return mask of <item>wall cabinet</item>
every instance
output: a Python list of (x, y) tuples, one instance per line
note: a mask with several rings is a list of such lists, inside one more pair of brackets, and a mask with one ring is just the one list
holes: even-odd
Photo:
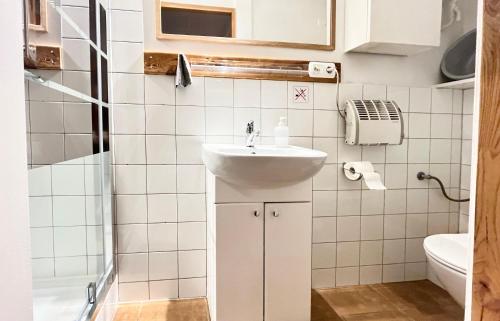
[(350, 0), (345, 2), (345, 46), (347, 51), (399, 55), (412, 55), (440, 45), (441, 27), (442, 0)]
[(208, 288), (208, 297), (212, 321), (306, 321), (310, 320), (311, 284), (311, 241), (312, 207), (310, 202), (298, 202), (296, 203), (236, 203), (214, 204), (209, 212), (208, 223), (209, 228), (208, 239), (209, 273)]

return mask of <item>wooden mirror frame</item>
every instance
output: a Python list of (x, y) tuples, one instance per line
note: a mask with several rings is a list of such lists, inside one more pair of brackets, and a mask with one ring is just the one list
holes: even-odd
[(40, 24), (35, 24), (31, 23), (31, 19), (32, 13), (34, 9), (31, 4), (32, 4), (32, 0), (28, 0), (27, 2), (26, 0), (27, 7), (28, 5), (27, 15), (29, 30), (44, 32), (47, 32), (47, 0), (40, 0)]
[[(198, 36), (188, 35), (166, 34), (162, 32), (161, 13), (163, 7), (171, 7), (172, 4), (164, 0), (156, 0), (156, 38), (159, 40), (176, 40), (199, 41), (215, 43), (237, 44), (261, 46), (278, 47), (315, 50), (333, 51), (335, 49), (336, 15), (336, 0), (331, 0), (331, 23), (330, 44), (325, 45), (317, 44), (298, 43), (290, 42), (255, 40), (250, 40), (231, 38), (218, 37)], [(236, 28), (234, 20), (233, 21), (233, 31)], [(184, 7), (186, 6), (181, 4), (179, 5)], [(236, 16), (233, 13), (233, 18)]]

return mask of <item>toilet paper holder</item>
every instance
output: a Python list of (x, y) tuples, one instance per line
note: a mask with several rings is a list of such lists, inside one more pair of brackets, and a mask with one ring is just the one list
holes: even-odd
[(363, 178), (363, 174), (358, 172), (356, 172), (355, 168), (350, 164), (346, 162), (344, 162), (343, 165), (344, 173), (347, 179), (351, 180), (352, 181), (358, 181), (362, 179)]

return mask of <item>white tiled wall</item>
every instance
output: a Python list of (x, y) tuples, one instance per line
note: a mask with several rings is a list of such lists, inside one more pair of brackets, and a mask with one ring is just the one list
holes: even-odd
[[(102, 273), (103, 261), (102, 200), (100, 182), (101, 173), (96, 168), (100, 162), (99, 155), (93, 155), (55, 164), (29, 169), (29, 190), (33, 275), (34, 279), (47, 279), (55, 277), (94, 275)], [(104, 157), (109, 157), (106, 152)]]
[[(446, 186), (457, 192), (459, 187), (460, 163), (452, 161), (452, 145), (461, 143), (460, 138), (452, 139), (453, 104), (459, 104), (452, 91), (372, 85), (352, 84), (340, 86), (352, 97), (386, 98), (390, 92), (403, 109), (409, 136), (401, 146), (375, 147), (353, 147), (345, 145), (342, 137), (343, 126), (331, 96), (335, 97), (335, 86), (326, 84), (300, 84), (281, 82), (203, 78), (195, 78), (193, 87), (174, 90), (172, 77), (145, 75), (145, 100), (154, 101), (156, 105), (128, 105), (119, 110), (120, 117), (115, 117), (115, 126), (121, 129), (122, 123), (144, 125), (126, 129), (127, 134), (115, 134), (115, 158), (117, 178), (118, 258), (121, 300), (131, 300), (205, 296), (205, 271), (206, 243), (204, 167), (200, 155), (202, 142), (243, 143), (245, 124), (252, 119), (263, 132), (262, 143), (273, 143), (272, 130), (281, 116), (288, 116), (292, 144), (323, 150), (330, 153), (325, 168), (314, 178), (313, 261), (313, 287), (326, 287), (420, 279), (426, 277), (426, 260), (422, 245), (424, 237), (430, 234), (458, 231), (458, 207), (443, 199), (436, 185), (417, 181), (416, 174), (419, 170), (429, 171), (445, 180)], [(341, 170), (341, 162), (360, 159), (372, 161), (389, 189), (385, 192), (368, 190), (358, 182), (346, 181)], [(311, 94), (309, 103), (297, 106), (288, 99), (288, 88), (295, 85), (307, 86)], [(165, 97), (166, 91), (175, 97)], [(446, 128), (436, 126), (436, 121)]]
[[(470, 195), (471, 158), (472, 152), (471, 148), (472, 144), (472, 117), (474, 105), (474, 89), (469, 89), (464, 91), (463, 92), (463, 114), (462, 119), (456, 119), (457, 123), (461, 120), (462, 124), (462, 129), (461, 133), (456, 133), (461, 135), (462, 140), (461, 145), (460, 166), (461, 164), (460, 193), (461, 198), (468, 198)], [(469, 208), (469, 203), (460, 203), (460, 232), (468, 232)]]
[[(119, 63), (113, 76), (114, 92), (114, 161), (116, 184), (118, 274), (120, 301), (206, 296), (206, 250), (205, 169), (201, 159), (201, 144), (206, 143), (244, 143), (246, 123), (251, 120), (263, 131), (259, 143), (273, 144), (273, 129), (282, 115), (288, 117), (292, 144), (322, 150), (329, 153), (326, 165), (313, 181), (313, 286), (317, 288), (422, 279), (426, 277), (426, 260), (422, 245), (423, 240), (428, 234), (459, 231), (459, 207), (445, 200), (439, 193), (437, 184), (417, 181), (417, 171), (431, 172), (444, 179), (447, 188), (457, 195), (460, 187), (462, 91), (440, 90), (378, 84), (341, 84), (341, 101), (351, 98), (395, 99), (404, 113), (406, 138), (401, 146), (362, 147), (345, 145), (343, 137), (344, 125), (338, 115), (335, 102), (336, 86), (331, 84), (208, 78), (194, 78), (191, 87), (175, 89), (173, 77), (142, 75), (140, 66), (144, 48), (143, 39), (137, 32), (142, 32), (141, 7), (124, 3), (112, 11), (114, 21), (119, 27), (113, 36), (113, 61)], [(387, 191), (368, 191), (362, 183), (345, 180), (341, 169), (342, 163), (351, 160), (367, 160), (372, 162), (388, 187)], [(307, 87), (309, 94), (307, 102), (295, 103), (293, 99), (294, 87)], [(135, 17), (138, 23), (117, 24), (121, 20)]]

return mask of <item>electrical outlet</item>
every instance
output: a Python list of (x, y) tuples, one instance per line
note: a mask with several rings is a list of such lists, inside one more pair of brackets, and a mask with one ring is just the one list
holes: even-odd
[(335, 78), (336, 76), (336, 68), (334, 63), (315, 62), (311, 62), (310, 61), (308, 70), (309, 72), (309, 76), (312, 78)]

